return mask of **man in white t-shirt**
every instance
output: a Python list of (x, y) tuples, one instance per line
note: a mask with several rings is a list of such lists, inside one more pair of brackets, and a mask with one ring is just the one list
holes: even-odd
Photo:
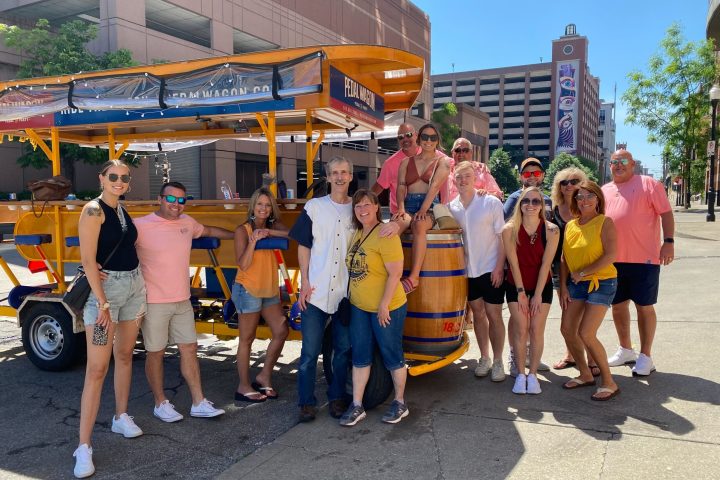
[[(504, 292), (503, 287), (505, 255), (501, 237), (504, 222), (502, 201), (492, 195), (478, 195), (475, 188), (476, 176), (475, 169), (471, 162), (463, 161), (455, 166), (454, 180), (459, 195), (448, 204), (449, 210), (463, 230), (463, 239), (468, 280), (468, 299), (473, 315), (473, 325), (481, 356), (474, 374), (481, 378), (491, 373), (491, 381), (500, 382), (506, 378), (502, 358), (505, 339), (505, 328), (502, 318), (502, 306), (504, 302)], [(490, 358), (490, 345), (492, 348), (493, 361)]]
[(205, 226), (183, 213), (187, 199), (185, 186), (178, 182), (169, 182), (162, 186), (158, 200), (160, 205), (156, 212), (134, 220), (138, 233), (136, 248), (147, 291), (147, 313), (142, 325), (143, 339), (146, 351), (146, 375), (155, 401), (154, 416), (165, 422), (176, 422), (183, 419), (183, 415), (176, 411), (164, 392), (163, 361), (167, 344), (177, 344), (180, 354), (180, 366), (183, 377), (187, 383), (192, 399), (191, 416), (208, 418), (224, 414), (224, 410), (216, 408), (204, 396), (201, 385), (199, 363), (197, 357), (197, 342), (194, 313), (190, 300), (189, 268), (192, 240), (201, 236), (212, 236), (224, 239), (234, 239), (234, 232), (217, 227)]

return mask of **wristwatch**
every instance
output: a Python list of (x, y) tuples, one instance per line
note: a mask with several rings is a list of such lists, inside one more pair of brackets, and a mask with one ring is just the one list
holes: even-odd
[(525, 291), (526, 290), (522, 287), (517, 287), (517, 293), (524, 293)]
[(674, 238), (672, 237), (668, 237), (664, 238), (664, 243), (674, 243)]
[(110, 303), (107, 301), (101, 305), (99, 305), (99, 309), (102, 310), (109, 310), (110, 306)]
[(580, 271), (579, 274), (579, 275), (581, 278), (585, 277), (585, 273), (584, 271)]

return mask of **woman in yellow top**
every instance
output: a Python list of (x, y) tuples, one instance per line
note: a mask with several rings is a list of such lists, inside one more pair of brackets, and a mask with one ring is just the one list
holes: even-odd
[(351, 306), (351, 316), (349, 330), (352, 349), (352, 362), (353, 402), (340, 419), (340, 425), (353, 426), (366, 416), (362, 403), (363, 394), (369, 379), (374, 347), (377, 343), (385, 366), (391, 374), (395, 392), (394, 400), (381, 421), (388, 423), (396, 423), (409, 414), (404, 398), (404, 394), (407, 372), (405, 367), (402, 343), (402, 336), (407, 306), (406, 296), (400, 283), (403, 264), (403, 253), (399, 237), (380, 238), (378, 226), (382, 223), (378, 196), (367, 190), (358, 190), (352, 198), (354, 216), (352, 221), (358, 230), (351, 241), (346, 260), (349, 273), (349, 295)]
[(561, 332), (581, 374), (563, 385), (566, 390), (595, 385), (595, 381), (584, 355), (585, 347), (596, 361), (601, 373), (602, 386), (591, 396), (593, 400), (603, 401), (611, 399), (621, 391), (611, 376), (604, 347), (597, 337), (597, 332), (617, 290), (617, 273), (613, 263), (616, 252), (616, 232), (612, 220), (605, 216), (605, 200), (601, 189), (594, 181), (582, 181), (573, 195), (569, 209), (577, 217), (566, 224), (560, 275), (560, 298), (562, 310)]
[[(235, 250), (238, 269), (231, 297), (238, 313), (239, 339), (237, 354), (237, 365), (239, 377), (239, 384), (235, 393), (235, 400), (255, 403), (264, 402), (267, 398), (276, 399), (278, 395), (271, 385), (271, 374), (281, 352), (288, 333), (288, 326), (280, 304), (278, 284), (278, 265), (272, 250), (255, 250), (256, 245), (259, 240), (270, 237), (288, 237), (288, 228), (279, 222), (280, 213), (274, 195), (266, 188), (260, 188), (252, 194), (248, 207), (248, 220), (235, 230)], [(263, 368), (251, 384), (249, 378), (249, 368), (250, 352), (261, 313), (271, 330), (272, 338), (267, 350)]]

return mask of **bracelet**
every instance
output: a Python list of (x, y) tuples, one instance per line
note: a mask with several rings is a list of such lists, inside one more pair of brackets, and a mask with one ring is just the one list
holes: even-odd
[(672, 237), (668, 237), (664, 238), (664, 243), (674, 243), (674, 238)]
[(109, 310), (110, 308), (110, 303), (107, 301), (102, 304), (102, 306), (98, 301), (98, 308), (101, 310)]

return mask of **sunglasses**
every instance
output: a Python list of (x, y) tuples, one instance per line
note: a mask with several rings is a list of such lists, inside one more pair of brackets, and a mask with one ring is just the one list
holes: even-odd
[(597, 195), (594, 193), (589, 193), (587, 194), (576, 194), (575, 197), (577, 201), (582, 201), (591, 200), (597, 198)]
[(523, 172), (521, 173), (522, 177), (527, 179), (533, 177), (539, 178), (543, 175), (543, 171), (537, 170), (539, 171)]
[(625, 158), (620, 158), (622, 159), (614, 159), (610, 160), (609, 164), (613, 166), (618, 166), (616, 165), (622, 164), (623, 166), (627, 166), (629, 163), (629, 159)]
[(439, 137), (437, 134), (430, 135), (430, 134), (421, 133), (419, 136), (422, 141), (430, 141), (434, 142), (438, 141)]
[(119, 178), (123, 183), (129, 183), (132, 177), (128, 174), (119, 175), (114, 173), (110, 173), (106, 175), (109, 180), (109, 181), (114, 182), (118, 181)]
[(464, 147), (459, 147), (452, 150), (456, 153), (468, 153), (470, 152), (470, 148)]
[(169, 203), (174, 203), (177, 201), (178, 204), (182, 205), (186, 204), (187, 198), (183, 196), (184, 197), (179, 197), (172, 195), (162, 195), (163, 198)]
[(581, 180), (577, 179), (569, 179), (567, 180), (562, 180), (558, 183), (563, 187), (565, 187), (569, 185), (575, 186), (579, 184)]
[(540, 199), (536, 198), (528, 199), (530, 198), (525, 198), (521, 200), (520, 204), (523, 206), (530, 205), (534, 206), (538, 206), (542, 205), (543, 201)]
[(405, 132), (407, 133), (397, 135), (397, 140), (400, 141), (407, 138), (412, 138), (414, 134), (414, 132)]

